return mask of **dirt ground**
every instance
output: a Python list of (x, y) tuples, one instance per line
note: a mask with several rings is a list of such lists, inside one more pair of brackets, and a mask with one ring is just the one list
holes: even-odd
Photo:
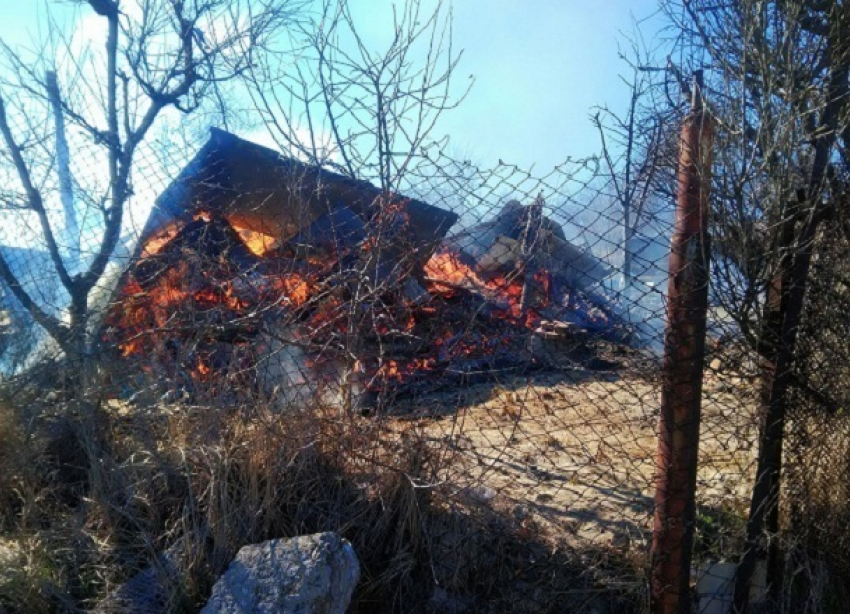
[[(574, 546), (589, 545), (643, 548), (651, 531), (657, 427), (660, 390), (657, 373), (652, 377), (625, 370), (596, 371), (574, 369), (510, 378), (494, 383), (459, 386), (418, 402), (419, 418), (399, 418), (396, 428), (410, 430), (451, 451), (451, 462), (446, 462), (441, 478), (458, 498), (507, 509), (517, 520), (528, 522), (559, 540), (568, 539)], [(756, 450), (753, 444), (757, 430), (752, 386), (738, 374), (709, 372), (704, 389), (698, 481), (698, 504), (705, 510), (745, 510), (752, 481)]]

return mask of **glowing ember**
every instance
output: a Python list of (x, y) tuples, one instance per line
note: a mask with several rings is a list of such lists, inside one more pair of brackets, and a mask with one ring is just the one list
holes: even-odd
[[(403, 283), (386, 283), (379, 292), (358, 294), (354, 273), (362, 272), (364, 253), (370, 260), (389, 235), (405, 237), (409, 218), (402, 204), (388, 203), (370, 220), (378, 230), (342, 251), (311, 249), (303, 256), (276, 237), (202, 210), (194, 214), (195, 225), (175, 223), (164, 228), (145, 243), (139, 268), (131, 271), (107, 319), (107, 339), (112, 339), (123, 357), (135, 357), (144, 372), (178, 377), (185, 373), (195, 382), (214, 383), (229, 368), (247, 374), (268, 356), (261, 340), (285, 321), (286, 333), (280, 343), (297, 345), (310, 372), (306, 377), (320, 382), (334, 351), (355, 360), (354, 371), (372, 392), (415, 380), (417, 375), (444, 371), (456, 365), (493, 365), (493, 357), (512, 356), (527, 343), (528, 329), (536, 329), (546, 308), (564, 298), (552, 299), (552, 276), (542, 268), (527, 272), (519, 264), (488, 273), (477, 270), (468, 258), (450, 249), (438, 250), (424, 266), (420, 280), (426, 288), (404, 286), (413, 267), (399, 277)], [(358, 343), (350, 344), (351, 335), (363, 335)], [(178, 237), (186, 238), (185, 244), (173, 242)]]
[(306, 303), (315, 290), (315, 286), (307, 279), (295, 273), (286, 273), (278, 277), (272, 278), (272, 284), (278, 294), (278, 301), (280, 305), (287, 306), (301, 307)]
[(416, 358), (405, 361), (391, 360), (384, 360), (377, 370), (376, 375), (380, 378), (397, 382), (402, 382), (414, 375), (418, 373), (433, 371), (437, 366), (437, 359), (430, 357), (428, 358)]
[[(270, 274), (256, 272), (256, 263), (239, 264), (228, 259), (207, 255), (202, 244), (180, 245), (176, 249), (166, 248), (183, 227), (175, 224), (158, 233), (142, 247), (144, 267), (135, 270), (128, 277), (119, 297), (106, 320), (106, 339), (114, 339), (122, 356), (167, 364), (176, 360), (185, 365), (180, 355), (186, 347), (197, 355), (188, 371), (194, 380), (207, 381), (212, 375), (210, 351), (201, 348), (227, 347), (217, 343), (217, 336), (224, 335), (229, 344), (237, 342), (243, 332), (250, 334), (253, 314), (264, 314), (274, 307), (277, 311), (294, 309), (304, 306), (316, 291), (316, 284), (306, 276), (293, 272)], [(269, 246), (268, 237), (254, 232), (255, 244), (247, 245), (254, 253)], [(194, 222), (213, 223), (215, 218), (208, 212), (200, 211), (195, 215)]]
[(208, 376), (211, 372), (211, 368), (204, 360), (202, 356), (198, 356), (197, 368), (197, 372), (202, 376)]

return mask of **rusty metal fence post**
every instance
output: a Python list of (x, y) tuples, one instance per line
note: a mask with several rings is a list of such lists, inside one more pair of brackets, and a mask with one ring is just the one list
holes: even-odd
[(690, 611), (689, 581), (695, 516), (695, 497), (708, 293), (709, 267), (707, 221), (709, 185), (711, 122), (702, 105), (702, 75), (698, 72), (694, 78), (690, 113), (684, 124), (681, 136), (676, 217), (670, 257), (663, 377), (657, 458), (654, 531), (652, 548), (651, 591), (652, 611), (658, 614), (686, 613)]

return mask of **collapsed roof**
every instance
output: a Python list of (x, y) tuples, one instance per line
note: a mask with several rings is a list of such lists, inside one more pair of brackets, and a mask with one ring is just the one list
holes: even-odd
[[(326, 238), (331, 230), (350, 234), (370, 218), (375, 204), (381, 196), (381, 190), (367, 182), (353, 179), (325, 169), (282, 156), (279, 152), (242, 139), (222, 130), (213, 128), (209, 140), (158, 199), (140, 238), (140, 248), (153, 237), (161, 234), (164, 240), (175, 232), (175, 228), (189, 221), (201, 209), (225, 218), (233, 225), (268, 238), (275, 245), (296, 238), (303, 244)], [(458, 218), (456, 214), (414, 199), (404, 199), (415, 241), (425, 256), (445, 235)]]

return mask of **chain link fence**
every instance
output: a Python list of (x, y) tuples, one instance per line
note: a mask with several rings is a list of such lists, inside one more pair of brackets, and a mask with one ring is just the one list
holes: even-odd
[[(427, 151), (390, 196), (367, 184), (298, 162), (224, 132), (216, 131), (193, 159), (151, 148), (133, 180), (138, 206), (128, 217), (122, 244), (88, 306), (86, 356), (66, 356), (20, 300), (21, 288), (44, 310), (61, 317), (68, 306), (48, 243), (26, 239), (12, 222), (2, 225), (2, 254), (22, 288), (3, 287), (4, 435), (0, 450), (0, 558), (0, 609), (38, 611), (98, 607), (103, 611), (196, 611), (240, 547), (268, 539), (333, 529), (351, 541), (363, 565), (352, 611), (495, 612), (642, 612), (648, 610), (669, 247), (674, 223), (672, 206), (658, 206), (624, 241), (623, 214), (591, 160), (569, 161), (541, 177), (506, 164), (485, 168)], [(846, 516), (847, 421), (843, 411), (844, 235), (829, 238), (814, 277), (787, 432), (779, 537), (798, 548), (788, 558), (786, 610), (831, 593), (827, 584), (846, 575)], [(696, 585), (694, 610), (708, 613), (729, 602), (729, 567), (743, 552), (760, 438), (759, 359), (718, 297), (729, 287), (712, 278), (698, 461), (692, 569), (680, 570)], [(80, 241), (56, 249), (66, 262), (98, 249), (97, 185), (92, 184)], [(818, 589), (794, 591), (804, 569)], [(123, 587), (133, 577), (146, 586), (143, 598)], [(631, 252), (631, 276), (623, 280), (623, 250)]]
[(791, 603), (787, 606), (814, 611), (822, 602), (834, 609), (841, 609), (850, 599), (844, 586), (830, 584), (829, 578), (846, 578), (849, 570), (847, 554), (847, 470), (850, 451), (848, 447), (847, 384), (846, 361), (843, 357), (847, 302), (845, 279), (847, 255), (847, 237), (840, 223), (824, 225), (816, 240), (816, 260), (811, 270), (805, 310), (800, 329), (785, 433), (783, 479), (778, 511), (781, 546), (786, 555), (777, 561), (783, 584), (812, 586), (803, 603)]

